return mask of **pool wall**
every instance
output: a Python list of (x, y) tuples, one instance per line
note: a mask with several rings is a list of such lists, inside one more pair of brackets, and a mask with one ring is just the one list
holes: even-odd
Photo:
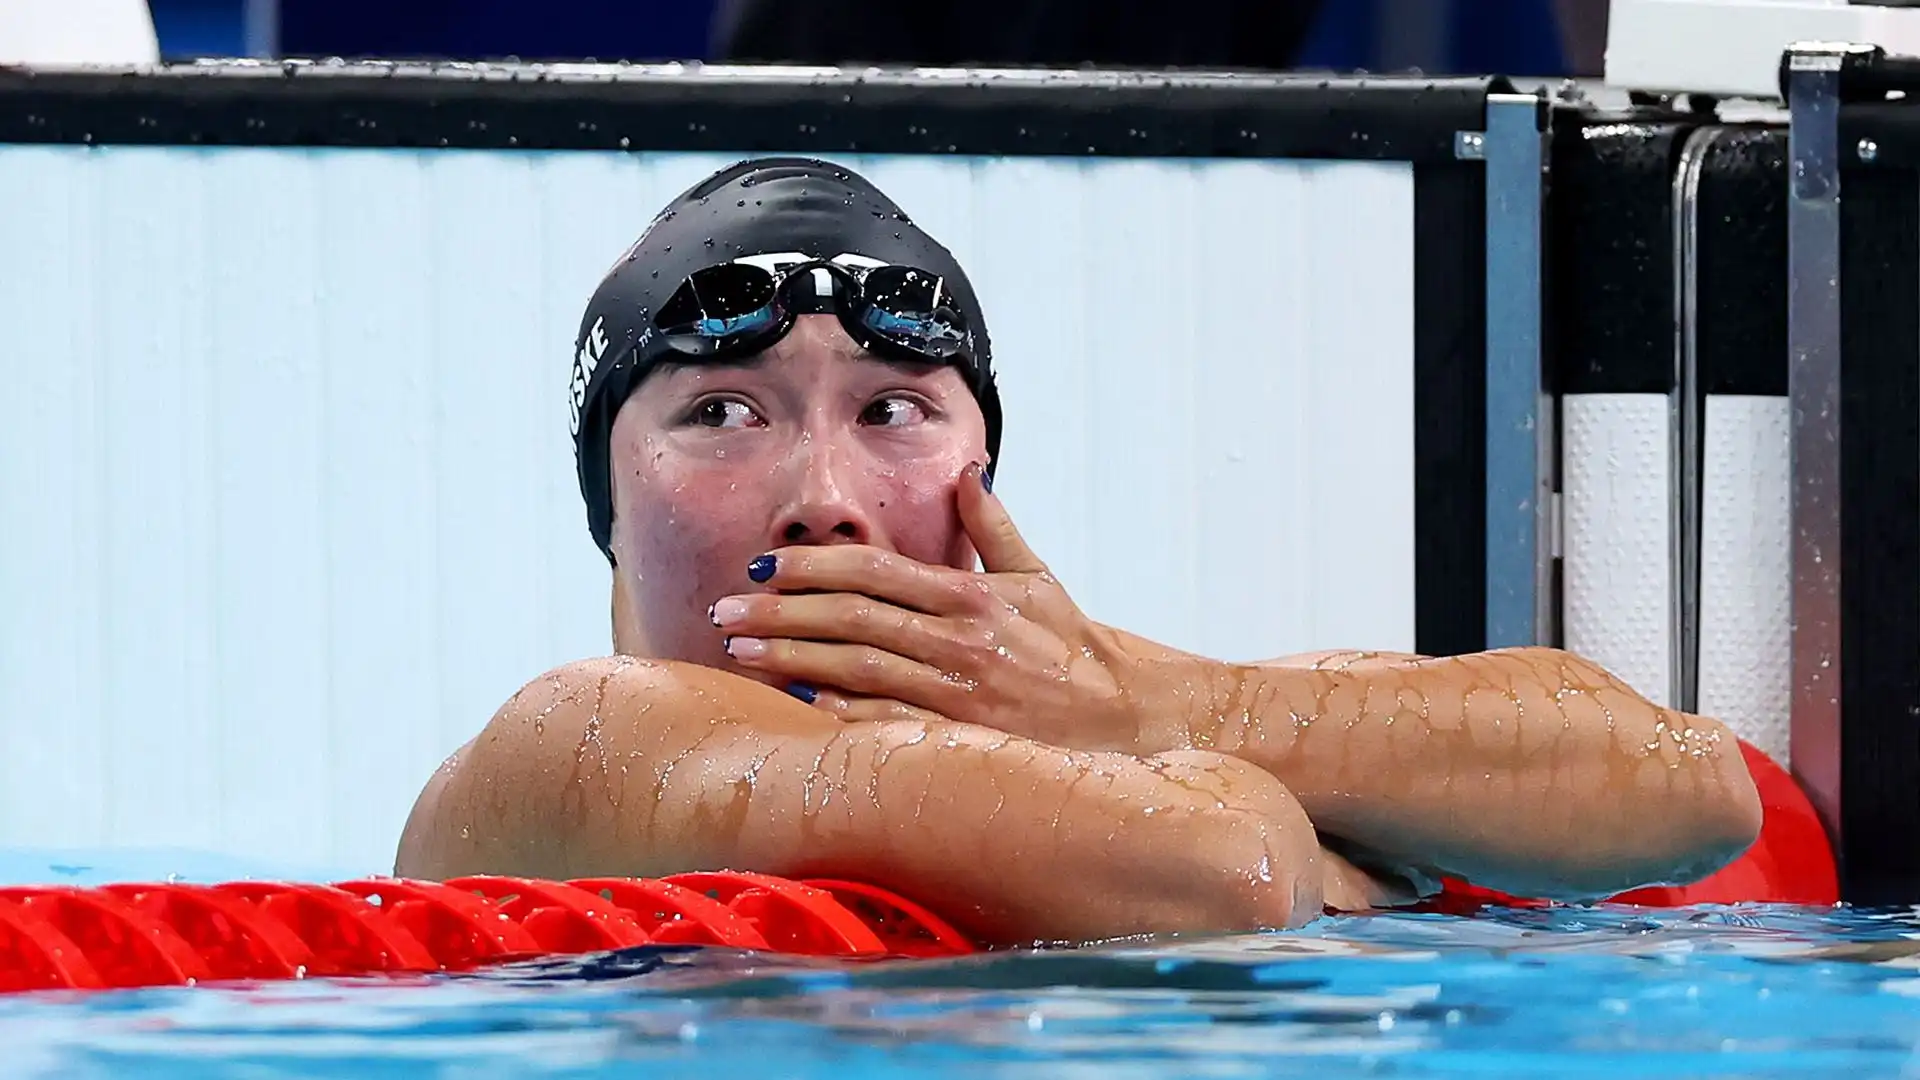
[[(376, 871), (387, 866), (401, 821), (426, 774), (522, 683), (552, 665), (607, 650), (607, 567), (587, 536), (566, 434), (565, 383), (576, 319), (595, 283), (670, 196), (759, 144), (697, 152), (383, 147), (116, 145), (0, 145), (0, 312), (11, 359), (0, 381), (0, 846), (169, 847)], [(999, 485), (1024, 531), (1091, 614), (1171, 644), (1238, 660), (1322, 647), (1426, 648), (1416, 630), (1416, 165), (1402, 160), (1283, 160), (1158, 153), (1135, 157), (841, 153), (953, 248), (975, 279), (994, 332), (1009, 424)]]

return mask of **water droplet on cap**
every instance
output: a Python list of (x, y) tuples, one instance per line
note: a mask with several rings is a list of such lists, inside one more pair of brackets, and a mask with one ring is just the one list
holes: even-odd
[(742, 199), (737, 202), (737, 207), (743, 207), (747, 204), (744, 199)]
[(705, 239), (704, 246), (710, 248), (714, 246), (715, 242), (713, 238), (710, 237)]

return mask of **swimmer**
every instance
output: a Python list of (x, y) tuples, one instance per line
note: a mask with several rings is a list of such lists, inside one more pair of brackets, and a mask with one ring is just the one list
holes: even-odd
[(1762, 807), (1733, 735), (1717, 721), (1658, 708), (1583, 658), (1541, 647), (1444, 658), (1335, 652), (1242, 665), (1192, 655), (1087, 618), (992, 493), (1002, 423), (984, 314), (958, 262), (870, 183), (844, 168), (800, 159), (757, 159), (726, 168), (677, 198), (608, 273), (582, 318), (569, 394), (590, 532), (612, 565), (612, 656), (574, 662), (533, 679), (429, 779), (403, 831), (394, 872), (427, 880), (480, 872), (559, 878), (726, 869), (859, 879), (921, 901), (985, 944), (1094, 940), (1141, 933), (1295, 927), (1322, 914), (1409, 902), (1445, 875), (1524, 897), (1591, 900), (1644, 884), (1696, 881), (1742, 855), (1761, 829)]

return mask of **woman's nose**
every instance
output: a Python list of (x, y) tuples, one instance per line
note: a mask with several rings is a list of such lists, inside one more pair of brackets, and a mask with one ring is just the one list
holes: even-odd
[(819, 446), (816, 441), (811, 453), (803, 453), (794, 464), (795, 487), (790, 501), (776, 519), (776, 530), (780, 544), (806, 544), (871, 543), (874, 523), (861, 495), (862, 464), (837, 448)]
[(820, 544), (837, 543), (866, 543), (869, 531), (864, 528), (856, 515), (838, 515), (830, 512), (823, 514), (807, 514), (789, 521), (782, 531), (782, 543), (790, 545), (812, 543)]

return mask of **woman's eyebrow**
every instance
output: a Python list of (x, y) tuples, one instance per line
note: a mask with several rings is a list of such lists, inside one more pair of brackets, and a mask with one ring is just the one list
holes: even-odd
[(696, 375), (707, 372), (734, 371), (756, 371), (764, 368), (770, 354), (768, 350), (740, 358), (718, 361), (663, 359), (657, 362), (656, 372), (662, 377), (669, 378), (690, 372)]

